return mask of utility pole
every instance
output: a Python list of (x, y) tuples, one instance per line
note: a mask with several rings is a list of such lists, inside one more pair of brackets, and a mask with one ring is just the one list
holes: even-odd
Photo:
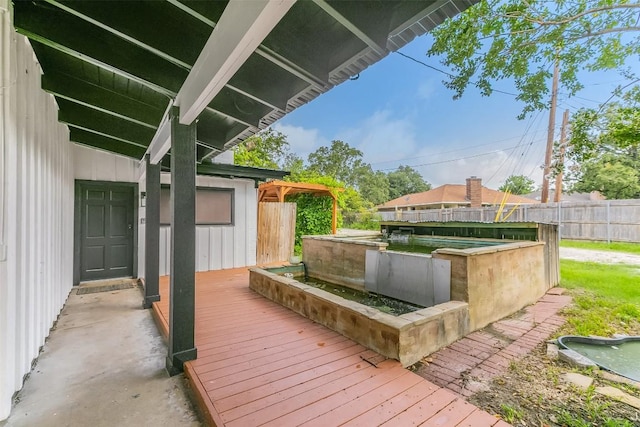
[(558, 61), (557, 58), (554, 67), (551, 100), (548, 131), (546, 151), (545, 155), (544, 172), (542, 186), (541, 203), (547, 203), (549, 198), (549, 180), (548, 176), (550, 172), (551, 161), (552, 157), (553, 144), (555, 125), (556, 108), (557, 102), (558, 81), (559, 69)]
[(568, 125), (569, 115), (569, 111), (568, 109), (564, 111), (562, 125), (561, 129), (560, 144), (558, 162), (559, 166), (559, 170), (556, 176), (554, 198), (554, 202), (558, 203), (561, 201), (562, 189), (563, 176), (564, 164), (564, 159), (566, 147), (566, 136)]

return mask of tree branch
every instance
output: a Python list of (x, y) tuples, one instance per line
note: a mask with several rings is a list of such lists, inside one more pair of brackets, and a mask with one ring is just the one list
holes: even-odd
[(585, 16), (601, 12), (622, 9), (635, 9), (640, 8), (640, 3), (636, 3), (634, 4), (621, 4), (605, 6), (589, 9), (561, 20), (553, 21), (547, 21), (530, 17), (520, 13), (508, 13), (503, 15), (504, 17), (513, 19), (514, 18), (522, 18), (538, 25), (547, 26), (562, 25), (579, 19)]
[(598, 31), (594, 32), (590, 32), (574, 38), (573, 40), (578, 40), (586, 38), (595, 37), (602, 35), (613, 33), (622, 32), (640, 31), (640, 26), (634, 26), (632, 27), (627, 27), (613, 28), (605, 29)]
[(611, 100), (617, 96), (620, 96), (620, 92), (628, 87), (640, 82), (640, 78), (637, 79), (632, 81), (626, 85), (621, 87), (617, 88), (611, 96), (603, 103), (601, 105), (597, 112), (598, 116), (601, 113), (604, 108)]

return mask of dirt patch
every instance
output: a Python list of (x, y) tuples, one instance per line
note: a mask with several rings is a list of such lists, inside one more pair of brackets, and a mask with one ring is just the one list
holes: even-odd
[(635, 265), (640, 265), (640, 255), (629, 254), (625, 253), (609, 251), (602, 251), (586, 249), (561, 247), (559, 255), (561, 259), (567, 259), (576, 261), (593, 262), (608, 264), (615, 264), (619, 263)]
[[(586, 427), (590, 426), (627, 427), (640, 426), (640, 411), (630, 406), (595, 393), (593, 388), (601, 386), (614, 386), (636, 397), (640, 397), (640, 390), (628, 385), (616, 383), (602, 378), (594, 370), (578, 370), (561, 361), (549, 359), (546, 354), (546, 344), (542, 344), (527, 356), (517, 362), (512, 362), (507, 372), (489, 383), (489, 390), (476, 393), (467, 400), (489, 413), (498, 415), (515, 426), (553, 426)], [(568, 372), (579, 372), (594, 378), (594, 384), (585, 391), (562, 381), (562, 374)]]

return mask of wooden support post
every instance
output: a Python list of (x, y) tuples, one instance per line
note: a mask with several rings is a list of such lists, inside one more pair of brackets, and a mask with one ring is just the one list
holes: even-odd
[(152, 307), (152, 303), (160, 301), (159, 286), (159, 238), (160, 216), (160, 174), (161, 164), (151, 164), (149, 153), (146, 156), (146, 175), (145, 224), (145, 293), (143, 303), (143, 308), (147, 309)]
[(550, 111), (546, 150), (545, 157), (543, 181), (542, 180), (541, 203), (548, 203), (549, 197), (549, 176), (551, 168), (551, 163), (553, 147), (553, 142), (555, 130), (555, 121), (557, 101), (559, 70), (559, 65), (557, 59), (554, 66)]
[(196, 164), (196, 124), (186, 125), (179, 124), (179, 108), (175, 107), (171, 110), (171, 254), (170, 281), (170, 302), (168, 354), (166, 368), (170, 376), (183, 372), (183, 363), (197, 358), (194, 339), (195, 323), (195, 202), (196, 190), (195, 186)]
[(337, 197), (333, 195), (332, 196), (333, 200), (332, 217), (332, 234), (337, 234)]

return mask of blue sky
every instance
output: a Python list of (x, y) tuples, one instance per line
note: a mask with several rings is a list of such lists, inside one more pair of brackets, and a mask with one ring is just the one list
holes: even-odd
[[(340, 139), (361, 150), (365, 160), (378, 170), (392, 170), (402, 164), (414, 167), (434, 186), (450, 183), (464, 183), (467, 177), (474, 175), (483, 178), (483, 184), (491, 188), (498, 188), (510, 174), (527, 175), (540, 184), (548, 123), (548, 112), (535, 113), (525, 120), (516, 120), (523, 106), (510, 95), (495, 93), (490, 97), (483, 97), (471, 86), (460, 100), (452, 100), (453, 93), (442, 84), (444, 75), (407, 59), (394, 52), (362, 73), (358, 79), (344, 83), (286, 116), (272, 127), (287, 135), (293, 151), (305, 159), (308, 154), (323, 145), (329, 145), (332, 139)], [(562, 111), (567, 108), (594, 107), (609, 97), (613, 88), (622, 80), (616, 73), (584, 73), (583, 83), (587, 87), (575, 97), (568, 100), (561, 93), (555, 133), (559, 134)], [(400, 51), (439, 68), (443, 68), (436, 59), (425, 56), (432, 40), (428, 35), (416, 39)], [(497, 90), (513, 91), (508, 81), (494, 85)]]

